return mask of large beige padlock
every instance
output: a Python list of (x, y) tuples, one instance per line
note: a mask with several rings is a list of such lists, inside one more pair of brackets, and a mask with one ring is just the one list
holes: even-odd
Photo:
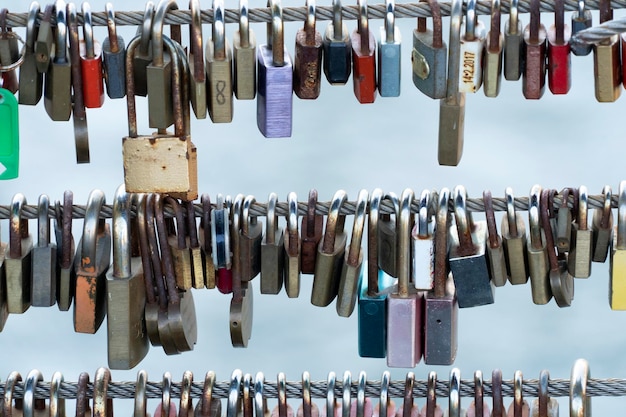
[(188, 94), (188, 72), (187, 63), (180, 45), (163, 36), (163, 43), (169, 50), (173, 62), (172, 81), (175, 134), (172, 135), (162, 130), (155, 134), (147, 136), (139, 136), (137, 132), (133, 72), (133, 56), (140, 41), (138, 37), (128, 45), (126, 62), (127, 68), (126, 86), (127, 90), (129, 135), (123, 139), (123, 155), (125, 186), (128, 193), (151, 193), (168, 194), (173, 197), (188, 201), (198, 199), (197, 154), (195, 145), (191, 141), (189, 127), (190, 112)]

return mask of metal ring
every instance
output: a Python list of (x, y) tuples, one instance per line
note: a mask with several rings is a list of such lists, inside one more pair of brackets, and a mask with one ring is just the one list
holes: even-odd
[(335, 415), (336, 400), (334, 391), (336, 383), (336, 374), (331, 371), (328, 375), (327, 381), (326, 400), (326, 416), (330, 416), (334, 417)]
[(590, 370), (588, 362), (583, 359), (577, 359), (572, 369), (570, 384), (570, 394), (569, 398), (570, 412), (570, 416), (585, 417), (591, 417), (591, 397), (587, 395), (587, 384), (590, 377)]
[(386, 0), (386, 8), (384, 24), (386, 35), (386, 43), (395, 43), (395, 0)]
[(56, 14), (56, 32), (57, 36), (56, 40), (55, 57), (54, 62), (68, 62), (67, 55), (67, 32), (66, 5), (65, 1), (61, 0), (57, 0), (55, 4)]
[(152, 27), (152, 23), (154, 15), (154, 3), (151, 1), (147, 1), (145, 7), (142, 26), (138, 27), (138, 33), (141, 37), (140, 46), (140, 51), (143, 56), (148, 55), (150, 51), (149, 51), (151, 36)]
[(514, 374), (514, 388), (513, 405), (516, 416), (521, 414), (523, 410), (524, 406), (523, 389), (523, 375), (521, 371), (517, 370)]
[(479, 417), (483, 417), (484, 403), (484, 396), (483, 375), (480, 370), (476, 370), (474, 374), (474, 404), (475, 416)]
[(253, 387), (254, 383), (252, 375), (248, 373), (246, 373), (243, 378), (243, 392), (242, 399), (243, 417), (254, 417), (254, 399), (251, 394), (252, 394)]
[(457, 185), (454, 190), (454, 205), (455, 219), (459, 236), (459, 240), (461, 239), (461, 235), (469, 235), (471, 232), (471, 228), (470, 213), (467, 209), (467, 193), (465, 187), (461, 185)]
[(535, 249), (541, 249), (543, 245), (542, 242), (540, 216), (540, 195), (543, 189), (538, 185), (534, 185), (531, 189), (529, 201), (528, 214), (529, 212), (529, 231), (532, 247)]
[(585, 0), (579, 0), (578, 3), (578, 16), (581, 18), (583, 18), (586, 8)]
[(388, 413), (388, 408), (391, 400), (389, 394), (389, 387), (391, 376), (389, 371), (384, 371), (382, 375), (380, 387), (379, 408), (379, 417), (387, 417)]
[(538, 386), (538, 408), (539, 416), (543, 416), (547, 415), (549, 400), (548, 390), (549, 380), (549, 372), (546, 370), (541, 370), (540, 374)]
[[(137, 374), (137, 378), (135, 387), (134, 408), (134, 412), (133, 417), (146, 417), (147, 413), (147, 407), (146, 384), (148, 377), (146, 370), (140, 370)], [(145, 205), (145, 198), (141, 204)], [(163, 417), (169, 417), (168, 415)]]
[(612, 190), (610, 186), (606, 185), (603, 188), (602, 193), (604, 197), (604, 202), (602, 212), (601, 224), (603, 228), (608, 228), (612, 214)]
[(248, 4), (247, 0), (240, 0), (240, 9), (239, 26), (239, 30), (241, 46), (245, 48), (249, 46), (249, 17)]
[(172, 378), (170, 372), (166, 371), (163, 375), (162, 385), (161, 389), (162, 393), (161, 408), (161, 417), (169, 417), (171, 405), (171, 390)]
[(224, 8), (224, 4), (223, 0), (213, 0), (214, 21), (213, 22), (212, 28), (215, 56), (220, 57), (226, 57), (225, 44), (225, 31)]
[(345, 371), (343, 376), (342, 383), (342, 417), (350, 417), (351, 403), (351, 375), (350, 371)]
[(332, 4), (333, 8), (333, 15), (332, 20), (334, 40), (341, 39), (343, 29), (342, 14), (342, 7), (341, 0), (333, 0)]
[(59, 393), (61, 386), (64, 381), (64, 378), (61, 372), (55, 372), (52, 377), (50, 384), (49, 417), (66, 417), (65, 403), (65, 399), (59, 397)]
[(76, 398), (75, 417), (83, 417), (86, 415), (91, 415), (89, 408), (89, 403), (88, 399), (87, 390), (89, 382), (89, 374), (86, 372), (81, 372), (78, 379), (77, 388)]
[(449, 389), (449, 400), (448, 417), (460, 417), (461, 413), (460, 398), (460, 383), (461, 379), (460, 370), (457, 368), (452, 369), (450, 374)]
[(4, 398), (3, 417), (12, 417), (13, 397), (14, 391), (16, 383), (22, 381), (21, 374), (13, 370), (9, 375), (5, 383), (4, 388)]
[(40, 6), (38, 2), (34, 1), (30, 5), (27, 19), (26, 30), (26, 40), (25, 44), (28, 49), (33, 51), (35, 39), (36, 22), (40, 11)]
[(242, 384), (243, 375), (241, 370), (237, 369), (233, 371), (231, 377), (231, 381), (229, 389), (228, 399), (227, 406), (227, 412), (226, 417), (237, 417), (238, 412), (240, 408), (241, 400), (240, 396), (240, 392)]
[(23, 417), (34, 417), (35, 399), (35, 393), (37, 382), (43, 381), (43, 376), (41, 372), (37, 369), (33, 369), (28, 373), (24, 387), (23, 400)]
[(255, 379), (255, 397), (255, 417), (262, 417), (267, 416), (268, 412), (267, 404), (267, 400), (264, 394), (264, 384), (265, 380), (263, 372), (257, 372)]

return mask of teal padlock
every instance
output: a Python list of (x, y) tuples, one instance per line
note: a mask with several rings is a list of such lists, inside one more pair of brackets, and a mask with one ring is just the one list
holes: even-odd
[(0, 180), (14, 179), (18, 177), (19, 167), (19, 134), (18, 103), (13, 93), (6, 89), (0, 88)]

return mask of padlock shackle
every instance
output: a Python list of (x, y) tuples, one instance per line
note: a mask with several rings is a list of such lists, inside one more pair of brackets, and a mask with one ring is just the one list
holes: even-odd
[(483, 192), (483, 200), (484, 204), (488, 235), (489, 243), (490, 248), (495, 249), (499, 248), (500, 244), (495, 218), (495, 214), (493, 206), (492, 195), (488, 189)]
[(513, 380), (514, 386), (513, 405), (514, 415), (518, 416), (522, 415), (524, 402), (523, 395), (523, 375), (520, 370), (515, 371)]
[(190, 0), (189, 5), (191, 16), (191, 22), (189, 26), (189, 41), (190, 45), (189, 50), (189, 55), (193, 55), (194, 69), (193, 77), (196, 82), (203, 82), (205, 79), (205, 63), (203, 53), (203, 38), (202, 27), (201, 8), (199, 0)]
[(339, 41), (342, 39), (343, 26), (342, 17), (342, 5), (341, 0), (333, 0), (332, 4), (333, 10), (332, 22), (333, 28), (333, 34), (334, 40)]
[(284, 29), (282, 9), (280, 2), (280, 0), (268, 0), (267, 5), (270, 9), (271, 16), (271, 20), (267, 25), (267, 38), (268, 46), (272, 51), (272, 55), (273, 65), (279, 67), (283, 66), (285, 64), (284, 55)]
[(210, 197), (206, 192), (201, 195), (202, 213), (202, 222), (204, 243), (204, 247), (205, 253), (207, 257), (212, 256), (212, 252), (211, 221), (211, 215), (212, 209)]
[(357, 417), (363, 417), (365, 414), (366, 387), (367, 381), (367, 376), (365, 371), (360, 371), (359, 375), (357, 388), (356, 407), (356, 413)]
[(430, 417), (435, 415), (435, 410), (437, 405), (436, 402), (436, 396), (437, 374), (435, 371), (430, 371), (428, 375), (427, 384), (426, 407), (426, 416)]
[(315, 45), (315, 41), (316, 11), (316, 7), (315, 0), (306, 0), (307, 16), (304, 23), (305, 41), (307, 45)]
[(414, 398), (413, 391), (415, 383), (415, 376), (413, 372), (407, 372), (405, 379), (403, 394), (403, 403), (402, 416), (410, 416), (414, 405)]
[[(163, 275), (159, 275), (155, 268), (155, 279), (158, 281), (161, 277), (161, 285), (166, 287), (167, 294), (159, 288), (159, 301), (162, 309), (163, 303), (162, 298), (166, 297), (165, 304), (180, 304), (180, 298), (176, 282), (176, 277), (173, 262), (173, 258), (168, 241), (168, 235), (164, 215), (164, 205), (166, 197), (162, 196), (161, 194), (155, 193), (153, 198), (154, 212), (154, 216), (156, 219), (156, 229), (161, 256), (161, 262), (163, 270)], [(165, 276), (165, 284), (162, 277)], [(150, 218), (148, 222), (150, 225)]]
[[(188, 95), (188, 76), (189, 72), (188, 67), (188, 63), (181, 46), (176, 42), (167, 37), (163, 37), (163, 42), (168, 48), (170, 53), (172, 65), (172, 94), (174, 119), (175, 135), (180, 138), (188, 136), (190, 132), (190, 115)], [(181, 62), (183, 67), (181, 70)]]
[(37, 247), (47, 247), (50, 242), (50, 219), (48, 215), (50, 203), (49, 198), (46, 194), (40, 194), (38, 202), (38, 238)]
[(85, 47), (85, 57), (91, 59), (95, 56), (94, 38), (93, 34), (92, 15), (90, 6), (88, 2), (84, 1), (82, 4), (81, 8), (83, 16), (83, 36)]
[(370, 49), (369, 40), (369, 30), (368, 13), (367, 0), (358, 0), (358, 9), (357, 32), (359, 33), (361, 42), (361, 53), (368, 54)]
[(112, 3), (108, 2), (105, 5), (105, 11), (107, 18), (107, 27), (110, 49), (112, 53), (117, 53), (119, 50), (119, 45), (115, 20), (115, 14)]
[(28, 50), (31, 51), (34, 49), (34, 44), (36, 40), (35, 32), (37, 27), (36, 24), (37, 18), (40, 11), (40, 5), (34, 0), (30, 5), (27, 20), (26, 28), (25, 45)]
[(509, 235), (513, 238), (518, 238), (517, 218), (517, 214), (515, 208), (515, 199), (513, 193), (512, 187), (507, 187), (505, 190), (506, 214), (508, 222)]
[(175, 221), (176, 219), (176, 228), (177, 248), (182, 250), (186, 248), (186, 232), (187, 226), (185, 222), (185, 217), (181, 206), (179, 202), (171, 196), (167, 196), (165, 199), (164, 204), (168, 204), (171, 208), (174, 213)]
[(277, 228), (278, 217), (276, 214), (276, 206), (278, 202), (278, 198), (277, 194), (272, 192), (268, 197), (267, 209), (266, 220), (266, 242), (269, 246), (275, 244), (275, 235)]
[(326, 398), (326, 416), (335, 416), (336, 399), (334, 391), (336, 386), (336, 373), (332, 371), (328, 373), (327, 381)]
[(54, 63), (64, 63), (68, 62), (67, 55), (67, 29), (66, 8), (64, 0), (57, 0), (55, 8), (56, 12), (56, 31), (55, 54)]
[(398, 295), (404, 299), (409, 296), (409, 287), (411, 260), (410, 238), (413, 216), (411, 212), (411, 206), (414, 198), (414, 194), (413, 190), (406, 188), (402, 193), (400, 201), (400, 213), (396, 222), (397, 234), (397, 253), (396, 266), (398, 278)]
[(457, 185), (454, 190), (454, 208), (456, 225), (459, 243), (459, 254), (462, 256), (466, 256), (475, 254), (475, 246), (472, 238), (473, 224), (471, 214), (467, 209), (467, 193), (465, 187), (461, 185)]
[(171, 397), (172, 377), (170, 371), (164, 372), (161, 387), (162, 394), (161, 397), (161, 416), (167, 416), (169, 417), (171, 405)]
[(449, 388), (449, 403), (448, 414), (446, 414), (450, 417), (456, 417), (460, 416), (461, 411), (460, 398), (460, 386), (461, 376), (459, 368), (453, 368), (450, 373)]
[(287, 391), (286, 384), (286, 376), (284, 372), (279, 372), (277, 376), (277, 396), (278, 402), (277, 406), (278, 410), (278, 417), (288, 417)]
[(114, 198), (112, 213), (112, 241), (113, 263), (113, 276), (116, 278), (129, 278), (131, 275), (131, 268), (130, 264), (131, 260), (130, 241), (131, 243), (130, 226), (130, 199), (128, 194), (126, 193), (124, 183), (117, 188)]
[(299, 243), (298, 220), (298, 209), (297, 196), (295, 192), (289, 192), (287, 199), (288, 209), (288, 213), (286, 217), (287, 223), (287, 230), (289, 237), (289, 244), (287, 249), (287, 253), (289, 257), (297, 257), (299, 254)]
[(175, 0), (160, 0), (156, 7), (151, 29), (152, 33), (151, 42), (152, 40), (152, 65), (159, 67), (163, 66), (164, 62), (164, 53), (163, 30), (165, 14), (172, 10), (178, 10), (178, 6)]
[(448, 53), (448, 69), (446, 100), (456, 100), (459, 94), (460, 51), (460, 32), (461, 28), (463, 0), (451, 0), (450, 21), (450, 29)]
[(231, 380), (228, 392), (227, 407), (227, 411), (226, 415), (230, 417), (232, 416), (236, 416), (240, 409), (241, 402), (241, 398), (240, 394), (242, 386), (243, 375), (241, 371), (237, 369), (238, 370), (234, 370), (231, 376)]
[(577, 219), (576, 221), (580, 230), (588, 230), (588, 191), (586, 186), (581, 185), (578, 190), (578, 208)]
[(540, 209), (542, 228), (543, 228), (546, 241), (547, 253), (550, 267), (550, 271), (559, 271), (559, 266), (558, 259), (555, 250), (555, 245), (552, 227), (550, 223), (549, 197), (551, 192), (549, 189), (543, 189), (541, 195), (541, 211)]
[(539, 37), (541, 24), (540, 19), (540, 6), (541, 0), (530, 0), (530, 13), (529, 36), (529, 42), (535, 44), (539, 43)]
[(603, 229), (607, 229), (611, 223), (612, 207), (612, 189), (608, 184), (603, 187), (602, 193), (604, 197), (604, 202), (602, 210), (602, 215), (600, 225)]
[(420, 198), (418, 214), (417, 219), (417, 226), (418, 232), (417, 237), (421, 239), (428, 239), (432, 237), (432, 230), (431, 226), (432, 222), (431, 199), (431, 191), (426, 189), (422, 191)]
[(501, 31), (500, 29), (501, 25), (501, 0), (492, 0), (491, 9), (490, 27), (489, 38), (489, 45), (490, 49), (489, 52), (497, 53), (499, 50)]
[(241, 227), (241, 211), (244, 198), (244, 194), (238, 194), (234, 199), (231, 211), (231, 226), (230, 230), (231, 234), (232, 250), (232, 280), (233, 302), (242, 302), (244, 293), (242, 286), (240, 262), (240, 243), (239, 234)]
[(100, 212), (106, 200), (105, 195), (101, 190), (93, 189), (89, 195), (86, 206), (82, 237), (81, 252), (81, 257), (80, 264), (82, 269), (89, 273), (96, 273), (100, 259), (96, 259), (97, 255), (97, 246), (98, 236), (102, 230), (101, 224), (105, 219), (100, 220)]
[(540, 373), (538, 387), (538, 415), (543, 416), (548, 415), (548, 404), (550, 399), (548, 390), (549, 388), (549, 382), (550, 378), (549, 371), (543, 369)]
[(554, 0), (555, 25), (556, 44), (561, 45), (565, 43), (565, 34), (564, 11), (565, 13), (564, 4), (564, 0)]
[(613, 11), (610, 4), (610, 0), (599, 0), (598, 4), (599, 16), (600, 23), (604, 23), (605, 22), (613, 19)]
[(147, 371), (143, 370), (138, 370), (137, 377), (135, 385), (134, 416), (147, 416), (147, 402), (146, 387), (148, 379)]
[(214, 47), (214, 55), (216, 60), (222, 61), (226, 59), (226, 47), (225, 49), (226, 42), (225, 27), (224, 12), (224, 4), (223, 0), (213, 0), (213, 4), (214, 18), (212, 28), (212, 40)]
[(519, 20), (519, 0), (510, 0), (509, 11), (509, 29), (508, 34), (512, 35), (517, 33), (517, 29)]
[(148, 198), (146, 194), (139, 194), (136, 207), (138, 227), (142, 265), (145, 283), (146, 302), (149, 304), (156, 304), (155, 289), (155, 278), (154, 280), (152, 261), (149, 246), (147, 223), (147, 204)]
[(542, 190), (541, 186), (535, 184), (531, 189), (529, 200), (528, 212), (529, 214), (529, 230), (531, 246), (534, 250), (542, 250), (543, 247), (541, 222), (540, 215), (541, 204), (540, 202)]
[(302, 417), (312, 417), (311, 411), (312, 407), (311, 396), (311, 378), (309, 372), (305, 371), (302, 374), (302, 411), (303, 409)]
[(343, 223), (340, 218), (342, 216), (340, 213), (341, 208), (347, 200), (347, 193), (343, 190), (338, 190), (333, 197), (328, 213), (325, 232), (321, 243), (322, 245), (322, 252), (326, 254), (331, 254), (334, 250), (335, 241), (337, 233), (343, 231)]
[(186, 222), (187, 230), (187, 236), (189, 239), (189, 248), (199, 248), (198, 232), (195, 217), (195, 209), (193, 201), (184, 201), (183, 203), (186, 208), (186, 216), (187, 224)]
[(591, 377), (589, 363), (584, 359), (577, 359), (572, 369), (570, 383), (570, 397), (569, 401), (570, 415), (574, 416), (587, 417), (591, 417), (591, 396), (587, 394), (587, 387), (588, 381)]
[(318, 199), (318, 193), (316, 189), (311, 189), (308, 196), (307, 211), (306, 217), (307, 237), (311, 238), (315, 237), (315, 227), (317, 214), (316, 213), (316, 206)]
[(342, 384), (342, 417), (346, 417), (350, 416), (350, 412), (352, 400), (351, 395), (351, 382), (352, 380), (350, 371), (345, 371), (343, 375)]
[(379, 405), (379, 416), (387, 416), (389, 408), (391, 404), (391, 399), (389, 393), (389, 388), (391, 376), (389, 371), (384, 371), (381, 378), (380, 388)]
[(626, 249), (626, 181), (621, 181), (619, 188), (618, 208), (617, 217), (617, 241), (616, 243), (617, 249), (624, 250)]
[(502, 391), (502, 373), (500, 369), (494, 369), (492, 372), (491, 384), (492, 386), (492, 415), (496, 416), (501, 416), (506, 414), (504, 407)]
[(135, 95), (134, 64), (134, 57), (137, 47), (142, 41), (141, 36), (137, 36), (131, 40), (127, 47), (126, 54), (125, 76), (126, 88), (127, 110), (127, 115), (129, 132), (128, 136), (135, 139), (138, 135)]
[(391, 44), (395, 42), (395, 0), (386, 0), (385, 15), (384, 25), (385, 29), (386, 42)]
[(240, 12), (239, 17), (239, 27), (240, 43), (242, 48), (248, 48), (250, 39), (249, 20), (248, 4), (247, 0), (239, 0), (239, 8)]
[(147, 1), (144, 12), (143, 21), (142, 25), (138, 27), (137, 31), (136, 36), (140, 36), (141, 40), (140, 47), (140, 52), (143, 56), (147, 56), (150, 52), (150, 43), (152, 35), (152, 25), (154, 14), (154, 3), (151, 1)]
[(435, 298), (444, 298), (446, 295), (446, 284), (448, 276), (448, 255), (449, 245), (448, 228), (450, 224), (450, 217), (448, 209), (448, 205), (450, 197), (450, 191), (446, 188), (442, 188), (439, 193), (439, 199), (437, 209), (435, 235), (434, 290)]
[[(253, 195), (249, 195), (245, 197), (242, 208), (242, 215), (243, 219), (242, 224), (242, 234), (245, 236), (249, 236), (250, 232), (250, 224), (254, 225), (257, 221), (256, 216), (250, 216), (250, 212), (251, 206), (257, 201)], [(297, 218), (297, 205), (296, 207), (296, 220)]]
[(359, 192), (356, 202), (352, 234), (346, 263), (350, 266), (358, 266), (360, 257), (362, 240), (365, 223), (366, 212), (369, 194), (367, 190), (363, 189)]
[(34, 417), (35, 405), (35, 392), (36, 386), (38, 382), (43, 382), (43, 376), (41, 372), (36, 369), (32, 369), (28, 374), (24, 385), (23, 400), (23, 410), (22, 412), (24, 417)]
[(165, 261), (162, 262), (159, 250), (159, 239), (157, 235), (157, 229), (155, 225), (156, 211), (157, 205), (155, 201), (158, 195), (151, 193), (147, 195), (146, 206), (146, 217), (147, 233), (149, 248), (152, 263), (153, 279), (153, 289), (155, 283), (158, 293), (158, 299), (159, 309), (163, 311), (167, 310), (168, 299), (167, 295), (167, 291), (165, 287), (164, 276)]
[(378, 294), (379, 290), (379, 275), (378, 254), (379, 250), (378, 243), (378, 227), (380, 212), (380, 206), (383, 196), (383, 191), (379, 188), (375, 188), (370, 195), (368, 218), (368, 244), (367, 248), (368, 264), (368, 296), (374, 296)]
[(477, 17), (476, 8), (477, 0), (467, 0), (466, 6), (465, 35), (464, 39), (467, 41), (474, 41), (476, 38), (475, 34), (476, 34)]
[(255, 415), (260, 416), (266, 416), (268, 412), (267, 403), (267, 398), (264, 393), (264, 388), (265, 380), (264, 376), (262, 372), (258, 372), (255, 377), (254, 391)]
[(475, 370), (474, 375), (474, 404), (476, 416), (483, 416), (484, 404), (484, 390), (483, 375), (481, 370)]
[[(56, 371), (52, 376), (50, 384), (50, 401), (49, 403), (50, 417), (61, 417), (65, 409), (65, 399), (60, 398), (59, 392), (60, 392), (62, 383), (64, 382), (64, 378), (62, 372)], [(35, 402), (35, 407), (37, 410), (37, 402)], [(26, 409), (26, 404), (24, 404), (24, 409)]]
[(92, 411), (96, 416), (107, 417), (112, 415), (112, 410), (108, 410), (109, 402), (107, 397), (108, 387), (111, 380), (111, 375), (109, 369), (104, 367), (99, 367), (95, 374), (93, 386), (93, 409)]
[(26, 197), (22, 193), (16, 193), (13, 197), (11, 205), (9, 239), (9, 256), (14, 259), (22, 257), (22, 239), (28, 237), (28, 220), (20, 218), (23, 207), (27, 205)]

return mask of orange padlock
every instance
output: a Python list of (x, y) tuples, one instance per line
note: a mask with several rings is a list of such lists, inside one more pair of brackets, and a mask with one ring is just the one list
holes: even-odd
[(104, 88), (102, 58), (102, 52), (100, 43), (96, 42), (93, 35), (93, 30), (90, 6), (87, 2), (83, 2), (82, 9), (84, 21), (83, 28), (83, 41), (80, 45), (80, 59), (82, 75), (83, 96), (85, 108), (98, 108), (102, 106), (104, 102)]

